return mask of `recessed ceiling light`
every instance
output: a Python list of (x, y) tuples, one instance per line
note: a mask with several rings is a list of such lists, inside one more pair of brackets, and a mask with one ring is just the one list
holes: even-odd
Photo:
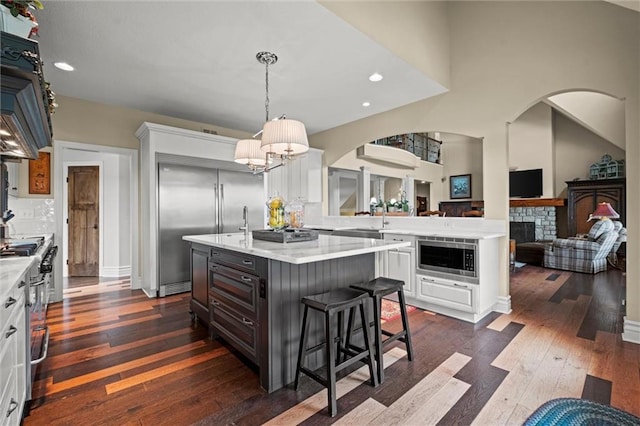
[(69, 64), (65, 62), (54, 62), (54, 66), (59, 69), (65, 71), (73, 71), (74, 69), (74, 67)]
[(370, 102), (363, 102), (362, 105), (364, 107), (369, 107), (371, 105)]
[(382, 80), (383, 78), (384, 77), (380, 74), (376, 72), (369, 76), (369, 80), (373, 82), (378, 82)]

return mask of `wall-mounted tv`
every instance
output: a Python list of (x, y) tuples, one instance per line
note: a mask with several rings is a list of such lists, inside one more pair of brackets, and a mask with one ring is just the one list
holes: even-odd
[(543, 188), (542, 169), (533, 169), (529, 170), (510, 171), (509, 176), (509, 196), (512, 198), (530, 198), (541, 197), (543, 193)]

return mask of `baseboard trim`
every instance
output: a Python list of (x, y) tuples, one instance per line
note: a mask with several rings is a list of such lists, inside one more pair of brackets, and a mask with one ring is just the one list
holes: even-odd
[(625, 316), (624, 321), (622, 337), (623, 341), (629, 342), (631, 343), (640, 344), (640, 321), (633, 321), (629, 319)]
[(131, 275), (131, 269), (130, 264), (126, 266), (101, 267), (100, 276), (102, 277), (122, 277)]
[(131, 277), (131, 288), (135, 290), (136, 289), (142, 289), (142, 278), (143, 277), (139, 276), (134, 279), (135, 278)]
[(511, 296), (509, 295), (507, 296), (499, 296), (497, 301), (494, 306), (494, 310), (495, 312), (499, 312), (505, 314), (509, 314), (512, 312), (511, 305)]

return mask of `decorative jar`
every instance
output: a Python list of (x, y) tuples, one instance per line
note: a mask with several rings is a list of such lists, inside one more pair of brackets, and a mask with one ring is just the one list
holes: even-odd
[(268, 226), (272, 229), (278, 230), (285, 228), (287, 224), (285, 216), (285, 209), (286, 203), (284, 199), (279, 195), (275, 195), (268, 200), (266, 204), (268, 213), (267, 220)]
[(285, 207), (285, 219), (289, 227), (297, 229), (302, 228), (304, 224), (304, 202), (300, 198), (296, 198)]

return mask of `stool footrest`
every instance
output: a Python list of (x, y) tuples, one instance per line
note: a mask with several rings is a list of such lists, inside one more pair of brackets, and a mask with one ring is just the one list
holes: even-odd
[(404, 331), (395, 334), (386, 332), (382, 329), (382, 333), (388, 336), (390, 336), (386, 339), (382, 340), (381, 344), (384, 346), (384, 345), (389, 344), (397, 340), (402, 341), (400, 342), (406, 343), (405, 340), (406, 332)]
[(304, 373), (311, 378), (322, 385), (326, 387), (327, 387), (329, 383), (327, 379), (317, 374), (313, 371), (305, 367), (300, 367), (300, 371)]

